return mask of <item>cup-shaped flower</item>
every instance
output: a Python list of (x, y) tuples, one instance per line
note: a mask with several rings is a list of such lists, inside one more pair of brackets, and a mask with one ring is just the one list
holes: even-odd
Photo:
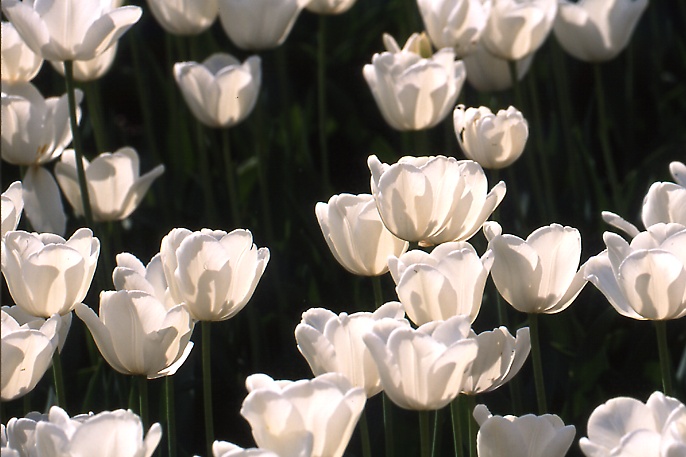
[(4, 309), (1, 312), (1, 379), (0, 398), (5, 402), (22, 396), (33, 390), (51, 364), (52, 357), (58, 345), (58, 329), (60, 325), (60, 315), (55, 315), (44, 321), (34, 321), (21, 325)]
[(373, 196), (369, 194), (354, 195), (348, 194), (333, 195), (327, 203), (319, 202), (315, 207), (315, 212), (321, 229), (328, 246), (336, 259), (345, 269), (354, 274), (365, 276), (377, 276), (388, 272), (387, 260), (390, 255), (399, 256), (408, 249), (409, 244), (393, 235), (384, 225), (380, 216)]
[(119, 253), (116, 257), (116, 266), (112, 275), (113, 283), (116, 290), (140, 290), (154, 296), (169, 309), (178, 304), (173, 302), (165, 276), (160, 254), (158, 253), (152, 258), (148, 264), (144, 266), (140, 260), (130, 253)]
[(477, 452), (480, 457), (496, 457), (500, 456), (517, 457), (564, 457), (569, 449), (575, 437), (575, 428), (572, 424), (566, 426), (557, 415), (545, 414), (541, 416), (536, 416), (530, 414), (518, 417), (509, 415), (505, 416), (493, 416), (485, 405), (477, 405), (474, 410), (473, 415), (480, 427), (477, 437)]
[(492, 252), (488, 251), (480, 258), (473, 247), (468, 242), (446, 242), (435, 247), (430, 254), (420, 250), (412, 250), (399, 257), (389, 257), (388, 262), (392, 277), (396, 284), (396, 292), (410, 320), (417, 325), (422, 325), (435, 320), (444, 320), (457, 315), (467, 315), (471, 323), (475, 320), (480, 310), (485, 285), (493, 260)]
[(175, 35), (197, 35), (208, 29), (212, 25), (216, 19), (218, 14), (218, 4), (217, 0), (147, 0), (147, 3), (155, 19), (165, 31)]
[(537, 229), (524, 240), (514, 235), (502, 235), (502, 229), (497, 222), (489, 222), (484, 225), (484, 232), (489, 242), (489, 249), (493, 250), (495, 258), (491, 273), (494, 282), (500, 294), (516, 309), (522, 312), (552, 314), (562, 311), (570, 305), (586, 284), (584, 277), (584, 266), (579, 268), (581, 252), (581, 238), (578, 229), (554, 224)]
[(551, 30), (557, 13), (557, 0), (493, 0), (491, 11), (487, 25), (481, 37), (484, 46), (493, 54), (503, 59), (510, 60), (518, 60), (536, 51), (544, 42)]
[(92, 0), (30, 1), (6, 0), (2, 3), (3, 11), (13, 24), (22, 38), (33, 51), (47, 60), (61, 61), (88, 60), (102, 53), (120, 38), (141, 17), (142, 11), (140, 7), (132, 6), (113, 8), (110, 1)]
[[(89, 191), (91, 207), (94, 219), (98, 221), (112, 221), (125, 219), (134, 211), (155, 179), (164, 172), (164, 165), (159, 165), (149, 172), (141, 176), (139, 170), (139, 159), (138, 154), (133, 148), (125, 147), (113, 153), (102, 153), (91, 162), (84, 159), (84, 170)], [(83, 214), (83, 208), (80, 191), (75, 152), (70, 149), (63, 152), (60, 162), (55, 165), (55, 172), (56, 178), (64, 194), (78, 216)]]
[(500, 110), (494, 115), (488, 107), (471, 108), (465, 109), (464, 105), (458, 105), (453, 114), (454, 126), (458, 142), (466, 157), (479, 163), (483, 168), (496, 169), (507, 167), (520, 157), (525, 147), (528, 136), (528, 123), (520, 111), (511, 106), (506, 110)]
[(307, 4), (306, 9), (311, 12), (316, 14), (333, 15), (341, 14), (347, 11), (355, 4), (356, 0), (312, 0)]
[(83, 300), (90, 286), (95, 270), (100, 249), (100, 241), (94, 237), (90, 229), (82, 228), (76, 231), (69, 240), (50, 233), (37, 234), (20, 231), (9, 232), (2, 241), (2, 272), (6, 280), (9, 291), (16, 304), (30, 314), (39, 317), (49, 317), (56, 313), (63, 315), (71, 311), (75, 305)]
[[(257, 448), (244, 449), (232, 443), (223, 441), (213, 441), (212, 450), (213, 457), (279, 457), (279, 455), (271, 451)], [(309, 440), (309, 448), (304, 446), (301, 453), (295, 454), (304, 457), (309, 457), (311, 454), (311, 440)]]
[(0, 74), (2, 81), (11, 84), (19, 82), (29, 82), (35, 77), (41, 68), (43, 63), (43, 58), (32, 51), (24, 42), (19, 35), (14, 26), (11, 22), (2, 21), (1, 26), (1, 38), (0, 42), (1, 48), (0, 69)]
[[(648, 227), (657, 223), (678, 223), (682, 225), (686, 225), (686, 179), (683, 178), (686, 173), (686, 166), (680, 162), (672, 162), (670, 165), (670, 170), (676, 183), (666, 182), (657, 182), (652, 184), (644, 199), (642, 210), (642, 220), (645, 227)], [(680, 176), (680, 172), (684, 174)]]
[(242, 64), (233, 56), (223, 53), (215, 53), (201, 64), (194, 62), (186, 62), (176, 63), (174, 67), (174, 76), (186, 102), (195, 117), (204, 124), (211, 127), (227, 127), (235, 125), (245, 119), (251, 112), (255, 105), (259, 94), (261, 83), (261, 59), (257, 56), (250, 57)]
[(433, 127), (445, 118), (454, 106), (466, 77), (464, 63), (455, 60), (455, 51), (451, 48), (444, 48), (432, 55), (430, 45), (425, 35), (413, 34), (402, 49), (390, 35), (384, 34), (384, 41), (387, 51), (374, 54), (371, 64), (366, 64), (363, 69), (363, 74), (385, 121), (392, 127), (398, 130), (420, 130)]
[(296, 328), (295, 333), (298, 349), (310, 366), (315, 376), (329, 372), (337, 372), (346, 376), (354, 386), (364, 388), (368, 398), (380, 392), (381, 388), (378, 370), (362, 338), (364, 334), (370, 332), (375, 323), (382, 318), (402, 319), (404, 314), (401, 303), (390, 302), (381, 306), (374, 313), (360, 312), (349, 315), (345, 313), (337, 314), (322, 308), (313, 308), (303, 313), (301, 322)]
[(558, 7), (559, 11), (554, 23), (553, 31), (562, 48), (575, 58), (590, 62), (603, 62), (614, 58), (626, 47), (639, 20), (648, 5), (648, 0), (583, 0), (576, 2), (561, 0)]
[[(513, 80), (511, 70), (508, 61), (492, 54), (479, 42), (474, 52), (469, 55), (464, 57), (463, 61), (467, 72), (467, 80), (470, 85), (478, 91), (483, 92), (489, 92), (506, 90), (512, 87)], [(515, 71), (518, 81), (522, 80), (528, 71), (533, 61), (535, 53), (531, 53), (515, 62)]]
[(587, 262), (585, 272), (587, 279), (595, 285), (604, 295), (617, 312), (627, 317), (640, 320), (658, 320), (675, 319), (686, 316), (686, 226), (674, 223), (670, 224), (657, 223), (635, 236), (629, 244), (620, 236), (610, 232), (604, 234), (604, 239), (607, 249)]
[(464, 57), (474, 51), (487, 22), (491, 7), (491, 0), (417, 0), (418, 7), (427, 33), (433, 44), (436, 48), (453, 48), (458, 57)]
[(188, 307), (193, 319), (203, 321), (219, 321), (231, 318), (245, 306), (252, 295), (265, 269), (270, 257), (269, 249), (263, 247), (258, 249), (253, 242), (252, 234), (247, 230), (237, 229), (229, 233), (205, 229), (195, 232), (184, 229), (174, 229), (162, 240), (160, 253), (165, 277), (169, 286), (172, 299), (175, 303), (185, 303)]
[(237, 47), (248, 50), (265, 50), (277, 47), (285, 41), (302, 9), (309, 4), (310, 0), (218, 0), (220, 21), (226, 34)]
[[(2, 306), (2, 310), (8, 314), (19, 326), (24, 327), (28, 326), (28, 328), (37, 329), (41, 328), (48, 319), (41, 317), (37, 317), (28, 313), (19, 306), (13, 305), (15, 306)], [(57, 350), (61, 353), (70, 329), (72, 320), (72, 313), (70, 312), (61, 316), (56, 314), (52, 316), (58, 316), (57, 337)]]
[(379, 371), (382, 387), (386, 395), (397, 405), (405, 409), (418, 410), (433, 410), (442, 408), (452, 401), (462, 390), (470, 366), (477, 355), (478, 347), (476, 340), (469, 338), (471, 324), (466, 316), (456, 316), (444, 321), (434, 321), (423, 325), (416, 329), (410, 327), (409, 322), (395, 319), (382, 319), (374, 325), (372, 332), (365, 334), (362, 338), (368, 347)]
[[(580, 439), (579, 444), (582, 451), (586, 456), (593, 457), (636, 455), (647, 457), (675, 457), (682, 454), (677, 453), (673, 454), (663, 452), (673, 447), (674, 450), (686, 448), (686, 410), (686, 406), (677, 399), (665, 395), (660, 392), (654, 392), (645, 403), (630, 397), (619, 397), (613, 398), (597, 407), (588, 418), (587, 436)], [(671, 433), (673, 428), (678, 430), (681, 425), (681, 434), (675, 440)]]
[[(255, 374), (248, 377), (246, 383), (249, 393), (243, 402), (240, 413), (250, 424), (255, 441), (260, 448), (272, 451), (282, 457), (337, 457), (342, 456), (366, 402), (366, 398), (363, 388), (353, 387), (348, 379), (340, 373), (325, 373), (310, 380), (288, 381), (276, 381), (264, 374)], [(311, 445), (311, 454), (306, 452)]]
[(186, 307), (181, 304), (169, 309), (154, 296), (142, 291), (121, 290), (121, 291), (103, 291), (100, 296), (100, 306), (99, 317), (87, 306), (81, 303), (77, 304), (75, 311), (88, 327), (103, 357), (116, 370), (127, 375), (143, 375), (150, 379), (173, 375), (183, 363), (189, 354), (193, 344), (190, 340), (194, 324)]
[(371, 172), (371, 187), (381, 218), (388, 229), (399, 238), (424, 245), (433, 245), (451, 241), (467, 240), (476, 233), (501, 201), (506, 191), (505, 183), (501, 181), (487, 193), (487, 179), (481, 166), (477, 163), (469, 160), (459, 161), (451, 157), (438, 156), (432, 157), (404, 157), (392, 165), (382, 163), (373, 155), (368, 158), (368, 165)]
[[(73, 76), (76, 81), (87, 82), (97, 80), (107, 73), (111, 67), (117, 54), (118, 43), (116, 42), (102, 53), (91, 59), (87, 60), (78, 60), (73, 62)], [(64, 76), (65, 72), (64, 63), (59, 61), (50, 61), (51, 66), (59, 73)]]
[(15, 180), (0, 197), (1, 203), (1, 216), (2, 220), (1, 225), (1, 236), (4, 237), (7, 232), (16, 230), (23, 210), (24, 205), (22, 193), (23, 191), (21, 182)]

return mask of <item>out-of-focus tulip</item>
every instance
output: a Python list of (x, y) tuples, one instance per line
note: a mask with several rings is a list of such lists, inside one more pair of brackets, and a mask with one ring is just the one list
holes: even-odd
[(247, 377), (246, 384), (249, 393), (243, 402), (240, 413), (250, 424), (255, 441), (260, 448), (272, 451), (282, 457), (308, 456), (307, 449), (312, 448), (311, 457), (335, 457), (342, 456), (347, 446), (355, 426), (364, 408), (366, 401), (364, 390), (358, 387), (353, 387), (344, 375), (337, 373), (325, 373), (310, 380), (288, 381), (276, 381), (264, 374), (257, 374)]
[(218, 4), (217, 0), (147, 0), (147, 4), (156, 20), (165, 31), (175, 35), (197, 35), (208, 29), (212, 25), (216, 19), (218, 14)]
[(186, 62), (176, 63), (174, 67), (174, 75), (177, 83), (188, 106), (196, 118), (204, 124), (211, 127), (227, 127), (235, 125), (245, 119), (252, 111), (256, 103), (261, 85), (261, 59), (257, 56), (253, 56), (247, 59), (243, 64), (231, 55), (222, 53), (215, 53), (201, 64), (194, 62)]
[(487, 22), (491, 7), (491, 0), (417, 0), (418, 5), (427, 34), (436, 48), (453, 48), (458, 57), (464, 57), (474, 51)]
[(162, 430), (159, 423), (153, 424), (143, 439), (143, 425), (140, 417), (129, 410), (106, 411), (93, 415), (92, 413), (79, 415), (72, 418), (62, 409), (53, 405), (46, 416), (31, 412), (23, 419), (11, 418), (7, 425), (8, 447), (18, 451), (19, 455), (50, 457), (75, 456), (122, 457), (150, 457), (155, 450), (162, 436)]
[(327, 203), (318, 202), (315, 208), (316, 216), (327, 244), (336, 259), (345, 269), (354, 274), (365, 276), (377, 276), (388, 272), (387, 260), (390, 255), (399, 256), (408, 249), (409, 244), (393, 235), (384, 225), (380, 216), (373, 196), (369, 194), (353, 195), (349, 194), (333, 195)]
[(43, 58), (35, 53), (26, 45), (17, 32), (12, 23), (8, 22), (2, 21), (1, 26), (1, 38), (0, 43), (1, 47), (0, 70), (2, 81), (11, 84), (22, 82), (29, 82), (35, 77), (41, 68), (43, 63)]
[[(472, 87), (481, 92), (489, 92), (506, 90), (512, 87), (512, 76), (510, 67), (507, 60), (496, 56), (492, 54), (480, 43), (478, 43), (476, 49), (472, 54), (465, 56), (463, 61), (467, 72), (467, 80)], [(532, 53), (515, 62), (515, 69), (518, 82), (525, 76), (529, 69), (533, 60), (535, 53)]]
[[(91, 162), (84, 159), (84, 166), (93, 216), (96, 221), (112, 221), (125, 219), (133, 212), (140, 203), (152, 182), (164, 172), (164, 165), (159, 165), (149, 172), (141, 176), (139, 174), (139, 158), (137, 152), (132, 148), (126, 147), (120, 149), (113, 153), (102, 153)], [(83, 214), (83, 208), (77, 170), (76, 158), (74, 150), (66, 150), (62, 155), (60, 162), (56, 164), (54, 171), (58, 182), (64, 194), (78, 216)]]
[[(232, 443), (221, 441), (214, 441), (212, 447), (213, 457), (279, 457), (279, 455), (271, 451), (257, 448), (244, 449)], [(298, 456), (303, 457), (309, 457), (311, 454), (311, 439), (309, 449), (304, 448), (302, 449), (303, 453)]]
[(575, 428), (572, 424), (566, 426), (557, 415), (546, 414), (539, 416), (529, 414), (519, 417), (509, 415), (505, 416), (493, 416), (485, 405), (477, 405), (474, 410), (473, 415), (480, 427), (477, 437), (477, 452), (480, 457), (497, 457), (501, 456), (516, 457), (564, 457), (569, 449), (575, 437)]
[(3, 11), (14, 25), (18, 33), (32, 50), (47, 60), (59, 61), (76, 60), (90, 60), (103, 52), (116, 42), (141, 16), (143, 10), (136, 6), (128, 6), (117, 8), (112, 8), (111, 2), (98, 0), (64, 0), (52, 2), (26, 2), (15, 0), (5, 0), (2, 4)]
[(537, 229), (524, 240), (514, 235), (502, 235), (502, 227), (497, 222), (484, 223), (484, 232), (489, 242), (489, 249), (493, 250), (495, 258), (491, 271), (491, 275), (500, 294), (516, 309), (522, 312), (552, 314), (562, 311), (570, 305), (586, 284), (584, 277), (584, 266), (579, 268), (581, 252), (581, 238), (578, 229), (554, 224)]
[(311, 0), (306, 7), (307, 10), (313, 13), (318, 14), (332, 15), (341, 14), (347, 11), (355, 4), (356, 0)]
[(83, 300), (90, 286), (95, 270), (100, 249), (100, 241), (92, 235), (91, 229), (81, 228), (76, 231), (69, 240), (50, 233), (37, 234), (20, 231), (9, 232), (2, 241), (2, 272), (6, 280), (9, 291), (16, 304), (33, 316), (48, 317), (55, 313), (63, 315), (71, 311), (75, 305)]
[(451, 48), (443, 48), (431, 56), (431, 46), (425, 34), (413, 34), (401, 50), (394, 38), (385, 33), (384, 42), (387, 52), (374, 54), (371, 64), (366, 64), (363, 69), (363, 74), (383, 117), (390, 126), (398, 130), (420, 130), (433, 127), (445, 118), (453, 107), (463, 85), (466, 75), (464, 63), (455, 60), (455, 51)]
[(58, 345), (58, 328), (60, 324), (60, 317), (55, 315), (44, 321), (37, 320), (21, 325), (2, 308), (1, 315), (1, 379), (0, 398), (5, 402), (22, 396), (34, 389), (50, 365), (53, 355)]
[(140, 290), (156, 297), (158, 301), (162, 302), (168, 310), (179, 303), (174, 303), (169, 291), (168, 285), (165, 277), (160, 253), (156, 254), (145, 267), (140, 260), (130, 253), (119, 253), (116, 257), (116, 265), (112, 276), (114, 285), (116, 290)]
[(462, 389), (470, 366), (476, 357), (478, 349), (477, 341), (470, 337), (470, 322), (466, 316), (456, 316), (444, 321), (434, 321), (423, 325), (416, 329), (412, 329), (407, 321), (388, 319), (381, 320), (374, 325), (372, 332), (366, 334), (362, 337), (378, 367), (383, 390), (394, 403), (402, 408), (414, 410), (433, 410), (442, 408), (455, 399)]
[(676, 183), (664, 182), (657, 182), (652, 184), (644, 199), (642, 210), (642, 220), (646, 228), (658, 223), (678, 223), (682, 225), (686, 225), (686, 166), (680, 162), (672, 162), (670, 165), (670, 170)]
[(296, 328), (295, 333), (298, 349), (308, 362), (315, 376), (329, 372), (337, 372), (346, 376), (354, 386), (364, 388), (368, 398), (380, 392), (381, 388), (378, 370), (362, 338), (364, 334), (370, 332), (375, 323), (382, 318), (402, 319), (404, 314), (401, 303), (390, 302), (381, 306), (373, 313), (361, 312), (350, 315), (343, 313), (339, 315), (322, 308), (314, 308), (303, 313), (301, 322)]
[[(102, 53), (90, 60), (79, 60), (73, 62), (73, 76), (76, 81), (86, 82), (96, 80), (100, 78), (109, 71), (115, 59), (117, 51), (118, 43), (116, 42)], [(64, 76), (65, 71), (63, 62), (55, 61), (49, 62), (55, 70), (60, 74)]]
[(218, 0), (220, 20), (224, 30), (233, 43), (239, 48), (249, 50), (265, 50), (277, 47), (285, 41), (302, 9), (309, 4), (310, 0)]
[(518, 60), (536, 51), (544, 42), (551, 30), (557, 13), (557, 0), (493, 0), (491, 11), (487, 25), (481, 37), (484, 47), (493, 54), (503, 59), (510, 60)]
[[(596, 408), (589, 417), (587, 430), (588, 436), (580, 439), (579, 445), (584, 454), (589, 457), (620, 456), (665, 457), (676, 457), (683, 454), (666, 452), (668, 451), (686, 450), (686, 406), (677, 399), (666, 396), (660, 392), (654, 392), (645, 403), (630, 397), (617, 397), (609, 400)], [(675, 429), (679, 432), (679, 426), (681, 431), (674, 436), (671, 432)]]
[(475, 395), (494, 390), (506, 383), (518, 373), (526, 360), (531, 348), (529, 331), (528, 327), (519, 329), (516, 334), (516, 338), (512, 336), (506, 327), (502, 326), (492, 331), (488, 331), (477, 334), (471, 330), (470, 337), (476, 339), (478, 346), (477, 355), (469, 370), (462, 389), (462, 394)]
[[(15, 305), (16, 306), (2, 306), (2, 310), (14, 319), (21, 327), (28, 325), (29, 328), (38, 329), (45, 323), (47, 319), (42, 317), (38, 317), (30, 314), (20, 307)], [(57, 331), (57, 350), (61, 353), (67, 338), (69, 330), (71, 326), (72, 318), (72, 313), (70, 312), (61, 316), (57, 315), (52, 316), (59, 316)]]
[(142, 291), (121, 290), (101, 292), (99, 317), (87, 306), (81, 303), (76, 305), (75, 312), (87, 325), (103, 357), (114, 369), (122, 373), (132, 375), (145, 375), (149, 379), (173, 375), (187, 358), (193, 345), (190, 339), (194, 325), (189, 313), (184, 304), (168, 309), (154, 296)]
[(670, 171), (676, 183), (683, 187), (686, 187), (686, 164), (681, 162), (675, 161), (670, 163)]
[(505, 110), (500, 110), (494, 115), (490, 109), (484, 106), (465, 109), (464, 105), (458, 105), (453, 114), (454, 126), (458, 142), (466, 157), (479, 163), (483, 168), (496, 169), (507, 167), (520, 157), (525, 147), (528, 136), (528, 124), (522, 113), (512, 106)]
[(559, 10), (554, 23), (553, 31), (558, 41), (564, 50), (577, 59), (590, 62), (603, 62), (614, 58), (626, 47), (639, 20), (648, 5), (648, 0), (583, 0), (576, 2), (561, 0), (558, 5)]
[(620, 236), (610, 232), (604, 234), (604, 239), (607, 249), (587, 262), (585, 270), (586, 278), (600, 290), (617, 312), (627, 317), (640, 320), (657, 320), (676, 319), (686, 315), (686, 226), (674, 223), (668, 224), (657, 223), (635, 236), (629, 244)]
[(444, 320), (457, 315), (466, 315), (472, 323), (476, 318), (480, 309), (485, 285), (493, 260), (492, 252), (488, 251), (480, 258), (473, 247), (468, 242), (448, 242), (439, 245), (429, 254), (421, 250), (413, 250), (398, 257), (389, 257), (388, 262), (398, 296), (410, 320), (417, 325), (422, 325), (435, 320)]
[(1, 236), (4, 237), (7, 232), (16, 230), (24, 207), (24, 205), (22, 193), (23, 191), (21, 182), (15, 180), (0, 197), (1, 203), (1, 216), (2, 220), (1, 227)]
[(237, 229), (229, 233), (204, 229), (200, 231), (192, 232), (186, 229), (174, 229), (162, 240), (160, 253), (165, 275), (174, 303), (186, 303), (193, 318), (202, 321), (219, 321), (231, 318), (245, 306), (252, 295), (265, 269), (270, 257), (269, 249), (263, 247), (258, 249), (253, 242), (252, 234), (247, 230)]
[(382, 163), (373, 155), (368, 158), (368, 165), (371, 172), (371, 188), (384, 224), (393, 234), (402, 239), (424, 245), (433, 245), (451, 241), (467, 240), (476, 233), (501, 201), (506, 191), (505, 183), (501, 181), (487, 193), (487, 180), (481, 165), (472, 161), (458, 161), (451, 157), (440, 156), (430, 157), (404, 157), (392, 165)]

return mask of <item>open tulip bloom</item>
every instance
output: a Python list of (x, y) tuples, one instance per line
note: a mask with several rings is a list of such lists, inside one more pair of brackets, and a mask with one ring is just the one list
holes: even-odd
[[(223, 441), (215, 441), (212, 446), (212, 453), (213, 457), (281, 457), (276, 453), (269, 450), (255, 448), (245, 449), (232, 443)], [(300, 457), (307, 457), (311, 456), (311, 451), (312, 441), (310, 438), (302, 447), (301, 452), (296, 454)]]
[(168, 32), (175, 35), (197, 35), (208, 29), (214, 22), (218, 15), (218, 0), (146, 0), (150, 10), (158, 23)]
[(140, 290), (152, 295), (169, 309), (176, 305), (171, 297), (165, 276), (160, 254), (158, 252), (145, 267), (138, 258), (129, 253), (121, 253), (116, 255), (116, 261), (117, 265), (113, 272), (112, 279), (116, 290)]
[(1, 211), (0, 211), (2, 220), (1, 227), (1, 236), (4, 237), (7, 232), (16, 230), (23, 210), (24, 205), (22, 193), (23, 193), (22, 185), (20, 181), (14, 181), (0, 197), (1, 203)]
[(0, 74), (2, 81), (11, 84), (19, 82), (29, 82), (35, 77), (41, 68), (43, 63), (43, 58), (39, 55), (33, 52), (23, 41), (14, 27), (11, 22), (2, 21), (1, 26), (1, 44)]
[(416, 0), (428, 35), (435, 48), (453, 48), (459, 57), (463, 57), (473, 52), (486, 25), (491, 7), (491, 0)]

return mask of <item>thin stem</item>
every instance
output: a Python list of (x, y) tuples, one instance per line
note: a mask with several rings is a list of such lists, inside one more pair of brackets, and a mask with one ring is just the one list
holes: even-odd
[(139, 404), (139, 412), (144, 428), (149, 425), (148, 420), (148, 381), (146, 375), (140, 375), (136, 377), (136, 383), (138, 384)]
[(430, 457), (431, 453), (430, 426), (430, 411), (418, 411), (419, 418), (420, 440), (420, 457)]
[(661, 370), (663, 389), (665, 395), (669, 396), (673, 396), (672, 378), (671, 371), (671, 365), (666, 332), (666, 321), (662, 320), (656, 320), (654, 323), (656, 331), (659, 355)]
[(620, 186), (618, 176), (612, 153), (608, 135), (608, 126), (604, 95), (604, 89), (602, 81), (602, 76), (600, 64), (593, 64), (596, 94), (596, 101), (598, 109), (598, 132), (600, 136), (601, 148), (603, 159), (605, 164), (606, 172), (610, 182), (615, 210), (622, 210), (619, 208)]
[(541, 358), (539, 335), (539, 331), (538, 314), (534, 313), (528, 313), (530, 333), (531, 350), (534, 373), (534, 377), (538, 408), (538, 414), (545, 414), (547, 411), (547, 405), (546, 401), (545, 388)]
[(174, 393), (174, 383), (173, 376), (165, 376), (165, 409), (167, 425), (167, 437), (168, 457), (176, 457), (176, 433), (175, 416)]
[(208, 149), (205, 144), (205, 130), (203, 125), (197, 120), (197, 155), (199, 159), (202, 184), (205, 201), (206, 217), (212, 227), (216, 226), (216, 209), (214, 204), (215, 196), (212, 191), (212, 183), (210, 167), (208, 157)]
[(439, 455), (439, 446), (441, 434), (441, 426), (440, 428), (441, 420), (441, 416), (443, 409), (436, 409), (434, 416), (434, 428), (432, 441), (431, 452), (431, 456), (435, 457)]
[(372, 279), (373, 288), (375, 301), (375, 308), (379, 309), (378, 308), (383, 305), (383, 296), (381, 284), (381, 276), (373, 276)]
[(231, 208), (232, 222), (235, 227), (241, 227), (240, 208), (240, 201), (236, 179), (236, 173), (231, 152), (231, 147), (229, 135), (229, 130), (225, 128), (221, 130), (222, 145), (222, 149), (225, 165), (225, 170), (228, 190), (229, 200)]
[(363, 410), (361, 414), (358, 426), (361, 434), (362, 448), (363, 457), (370, 457), (372, 456), (368, 423), (365, 410)]
[(318, 109), (318, 132), (322, 174), (324, 189), (328, 191), (331, 189), (329, 159), (327, 134), (326, 130), (327, 126), (326, 95), (326, 45), (325, 41), (326, 37), (326, 15), (320, 14), (318, 20), (318, 37), (317, 60), (317, 87)]
[(53, 376), (57, 401), (57, 406), (66, 409), (67, 408), (66, 401), (66, 397), (63, 379), (61, 360), (60, 356), (59, 351), (55, 350), (53, 354), (52, 359)]
[(203, 381), (204, 412), (205, 420), (205, 434), (207, 450), (207, 456), (212, 455), (212, 445), (214, 436), (213, 423), (212, 398), (211, 383), (212, 380), (211, 375), (210, 340), (210, 331), (211, 321), (202, 321), (201, 325), (202, 341), (202, 359)]
[(108, 144), (106, 131), (103, 127), (104, 123), (102, 109), (101, 96), (97, 80), (85, 84), (85, 96), (90, 120), (93, 131), (97, 152), (100, 153), (108, 151), (107, 147)]
[(473, 412), (475, 405), (475, 395), (463, 395), (464, 399), (463, 399), (465, 406), (466, 418), (468, 426), (468, 433), (469, 453), (470, 457), (477, 457), (476, 446), (476, 437), (477, 431), (475, 425), (475, 420), (473, 416)]
[(455, 453), (455, 457), (461, 457), (463, 449), (462, 429), (460, 409), (460, 396), (458, 396), (450, 403), (450, 407), (453, 430), (453, 441)]
[(387, 396), (385, 392), (382, 393), (383, 415), (385, 437), (385, 441), (386, 457), (393, 457), (394, 455), (393, 435), (394, 431), (393, 423), (392, 410), (392, 404), (390, 400)]

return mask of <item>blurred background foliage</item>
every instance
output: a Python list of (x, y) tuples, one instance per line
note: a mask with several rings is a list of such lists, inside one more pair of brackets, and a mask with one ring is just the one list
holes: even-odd
[[(339, 193), (370, 193), (366, 157), (375, 153), (382, 161), (393, 162), (403, 155), (447, 155), (462, 158), (450, 117), (429, 131), (400, 133), (385, 125), (362, 75), (362, 67), (383, 50), (382, 33), (390, 33), (401, 43), (423, 27), (413, 0), (360, 0), (347, 14), (322, 18), (304, 10), (283, 46), (261, 54), (263, 87), (255, 110), (246, 121), (228, 130), (240, 191), (240, 220), (232, 220), (219, 130), (200, 127), (186, 106), (171, 74), (174, 62), (204, 59), (216, 51), (228, 52), (242, 60), (252, 55), (233, 46), (218, 23), (197, 37), (174, 37), (161, 30), (143, 1), (132, 2), (144, 7), (143, 18), (121, 39), (114, 67), (101, 80), (86, 84), (81, 129), (88, 159), (98, 154), (92, 118), (96, 104), (101, 106), (105, 151), (131, 145), (140, 153), (143, 172), (162, 162), (167, 171), (152, 187), (143, 205), (123, 224), (96, 226), (96, 235), (111, 237), (112, 258), (101, 258), (93, 287), (85, 302), (97, 309), (99, 285), (110, 290), (115, 253), (128, 251), (146, 263), (159, 249), (161, 238), (173, 227), (252, 230), (256, 245), (270, 248), (271, 261), (249, 305), (232, 320), (213, 324), (213, 385), (216, 437), (247, 447), (254, 445), (247, 422), (239, 414), (246, 375), (263, 371), (276, 379), (311, 378), (309, 368), (296, 349), (293, 333), (303, 311), (316, 306), (347, 313), (375, 308), (371, 280), (348, 274), (330, 254), (313, 213), (315, 204)], [(522, 98), (516, 102), (514, 91), (479, 93), (466, 83), (457, 102), (470, 106), (486, 105), (495, 111), (514, 104), (529, 121), (530, 135), (523, 157), (497, 177), (489, 171), (489, 187), (502, 178), (509, 190), (496, 215), (505, 232), (525, 237), (536, 228), (555, 222), (578, 228), (582, 236), (582, 262), (603, 250), (601, 210), (612, 211), (639, 225), (642, 198), (653, 181), (669, 181), (669, 161), (686, 161), (686, 2), (652, 2), (641, 20), (627, 49), (613, 60), (595, 67), (566, 56), (551, 34), (520, 84)], [(551, 411), (577, 427), (577, 439), (585, 434), (585, 424), (592, 409), (613, 396), (628, 395), (645, 401), (652, 391), (661, 389), (654, 326), (619, 316), (591, 284), (567, 311), (541, 318), (543, 362)], [(70, 414), (123, 407), (129, 404), (129, 379), (111, 370), (97, 353), (89, 353), (83, 324), (76, 318), (62, 355)], [(179, 456), (203, 452), (199, 331), (195, 334), (196, 348), (175, 378)], [(513, 388), (522, 392), (521, 405), (513, 405), (508, 386), (477, 398), (496, 414), (527, 413), (536, 410), (532, 371), (527, 362)], [(679, 399), (686, 400), (686, 324), (683, 319), (668, 323), (668, 334)], [(317, 91), (317, 52), (319, 44), (325, 45), (326, 113), (324, 125), (329, 156), (330, 179), (322, 166)], [(414, 455), (416, 418), (396, 407), (399, 432), (395, 438), (402, 455)], [(27, 408), (44, 409), (51, 378), (47, 375), (33, 394), (5, 405), (9, 414), (23, 415)], [(496, 291), (489, 279), (481, 311), (473, 327), (478, 332), (497, 327)], [(64, 80), (46, 64), (34, 83), (46, 97), (65, 93)], [(380, 399), (368, 401), (373, 443), (382, 443)], [(162, 381), (151, 381), (152, 420), (162, 420), (161, 392)], [(213, 200), (205, 203), (200, 156), (207, 154)], [(3, 189), (21, 176), (18, 167), (2, 164)], [(526, 316), (508, 308), (510, 331), (525, 324)], [(606, 116), (599, 118), (596, 70), (600, 72)], [(382, 277), (385, 301), (397, 299), (389, 275)], [(487, 243), (479, 232), (471, 241), (482, 254)], [(613, 166), (602, 158), (602, 142), (607, 140)], [(355, 436), (346, 454), (359, 455), (359, 437)], [(71, 216), (67, 236), (85, 222)], [(446, 427), (444, 449), (452, 451)], [(580, 455), (577, 443), (568, 455)], [(448, 428), (449, 415), (439, 416)], [(30, 228), (25, 217), (19, 228)], [(4, 304), (12, 302), (4, 290)]]

